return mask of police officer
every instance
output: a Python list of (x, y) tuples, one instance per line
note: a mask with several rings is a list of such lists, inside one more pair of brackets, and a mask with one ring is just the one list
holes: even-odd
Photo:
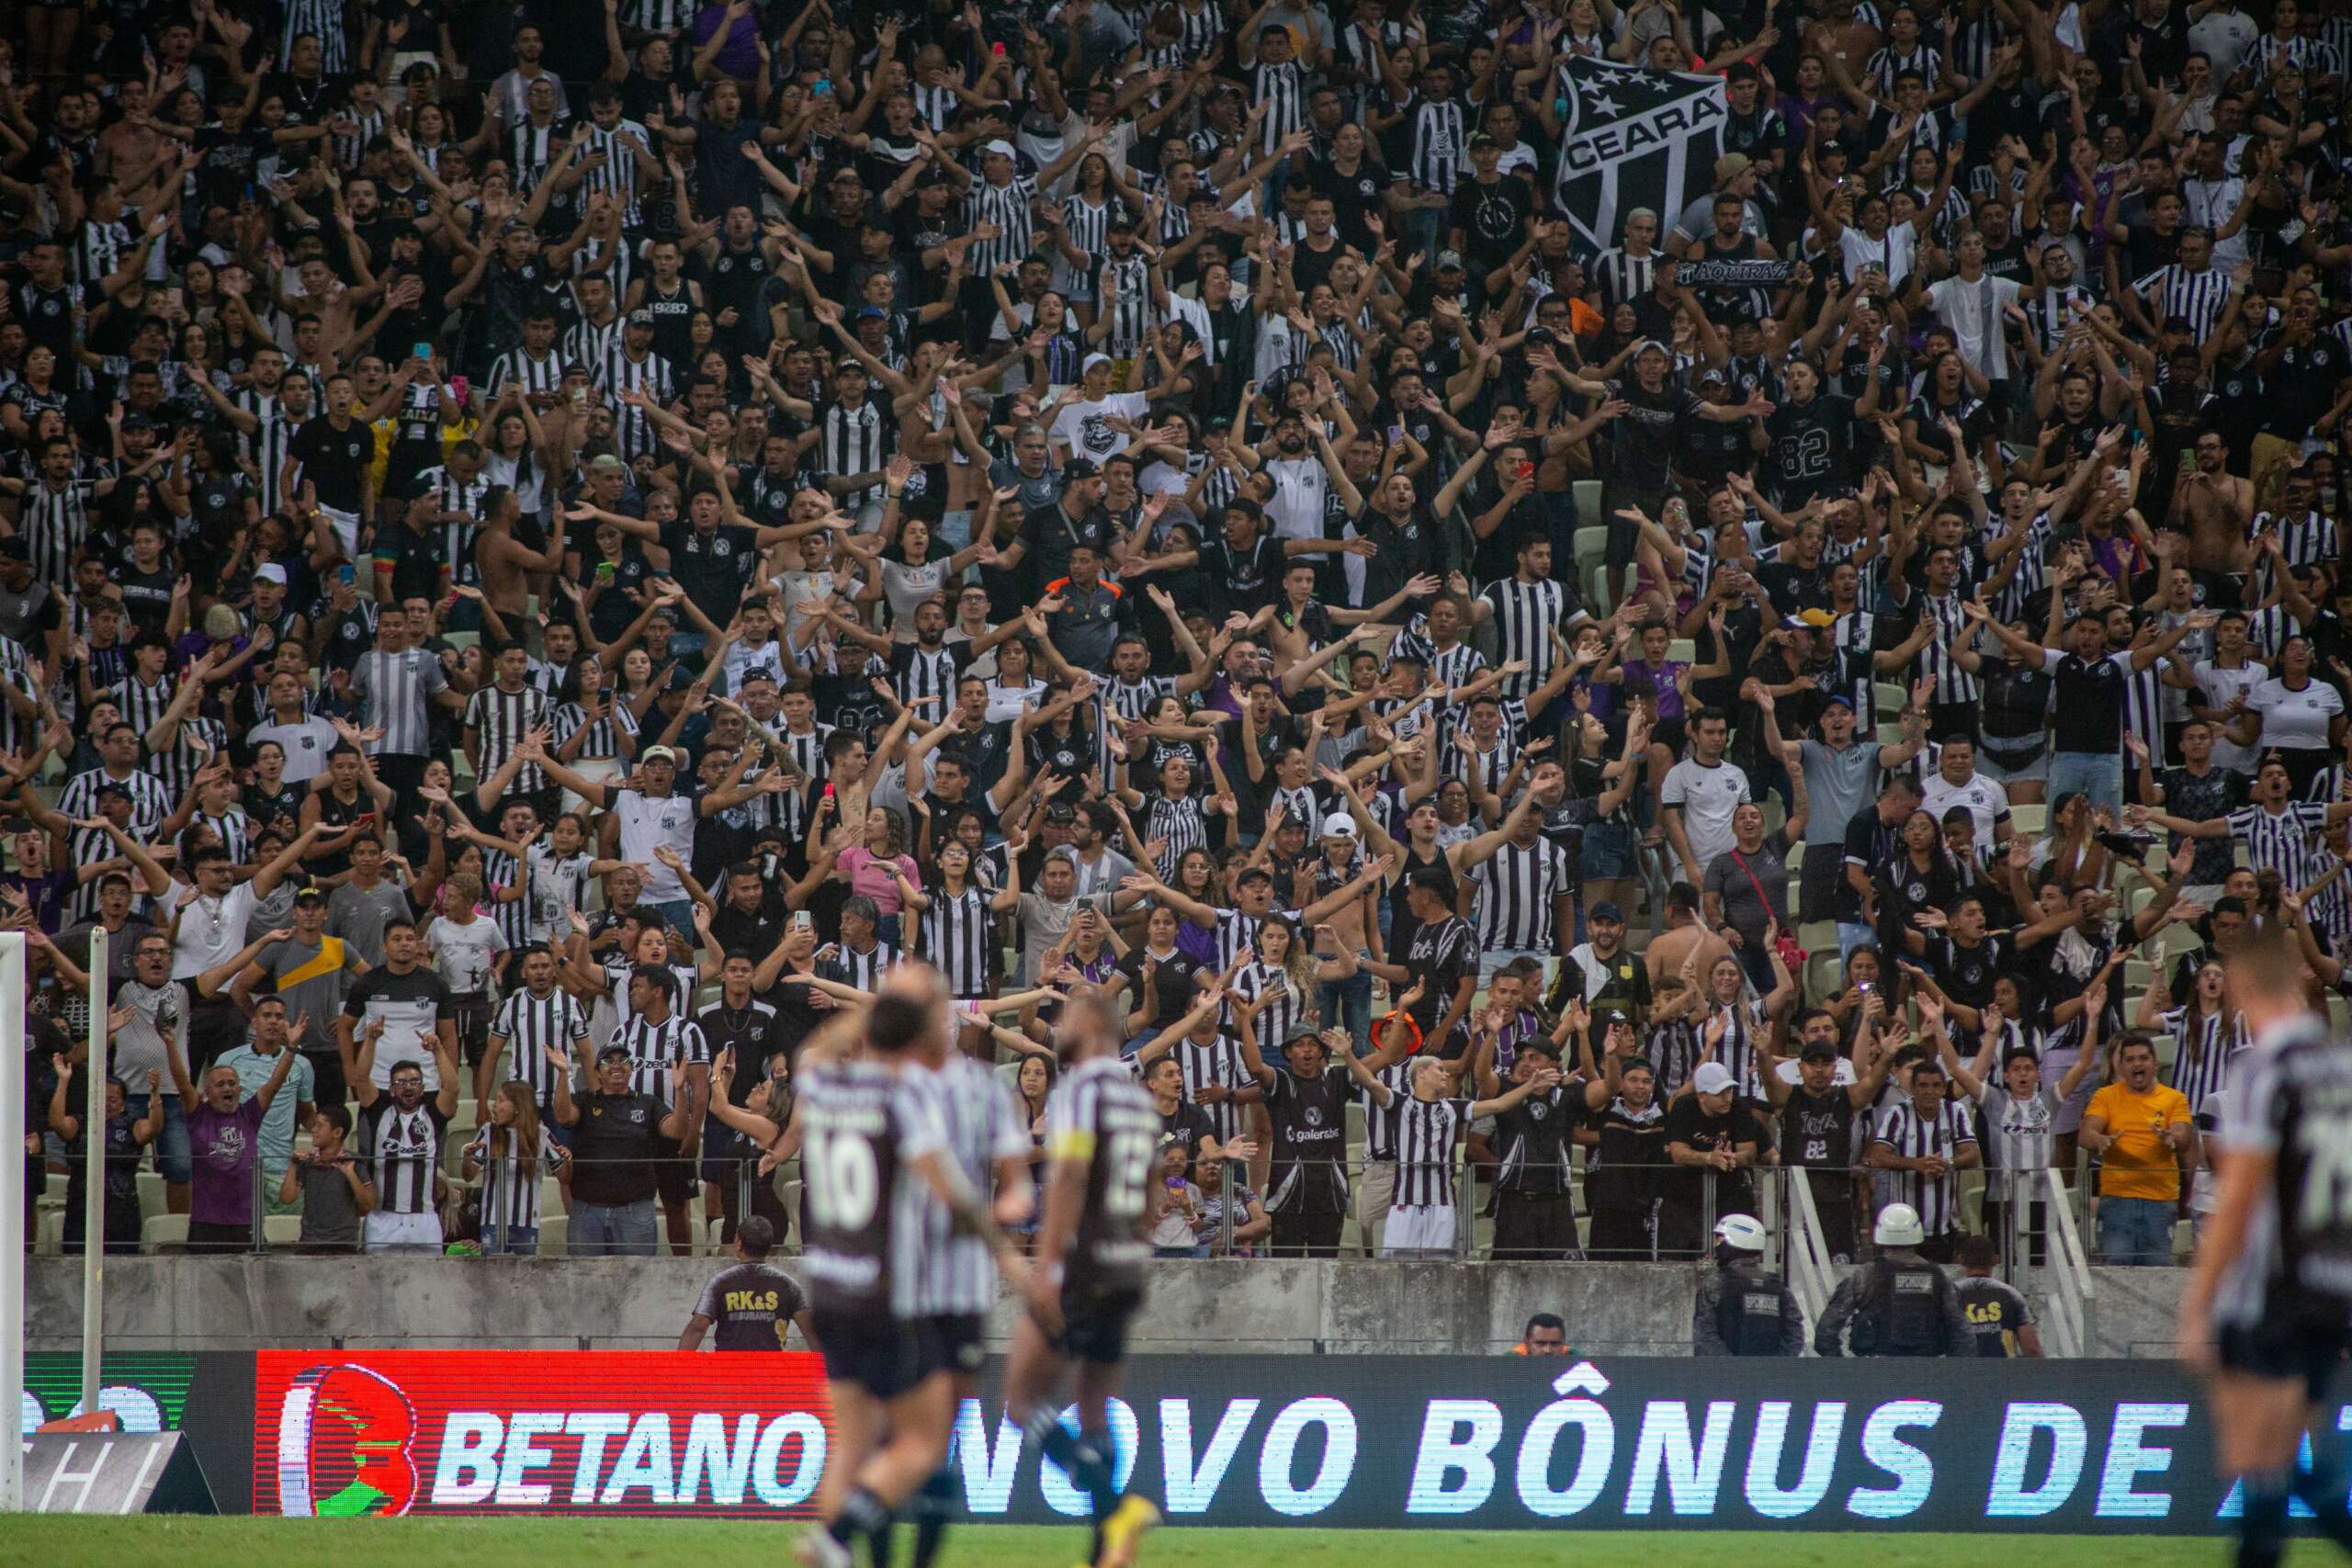
[(797, 1325), (807, 1348), (818, 1349), (805, 1292), (793, 1278), (765, 1262), (775, 1242), (775, 1228), (766, 1218), (752, 1214), (739, 1224), (735, 1244), (736, 1263), (707, 1283), (676, 1348), (690, 1351), (699, 1348), (705, 1335), (716, 1325), (715, 1348), (721, 1350), (783, 1350), (787, 1326)]
[(1761, 1257), (1768, 1238), (1758, 1220), (1745, 1214), (1726, 1214), (1715, 1225), (1714, 1268), (1702, 1280), (1694, 1304), (1693, 1325), (1694, 1352), (1697, 1356), (1797, 1357), (1804, 1348), (1804, 1318), (1792, 1293), (1779, 1278), (1761, 1268)]
[(1973, 1357), (1977, 1352), (1954, 1285), (1940, 1269), (1919, 1255), (1925, 1233), (1917, 1211), (1907, 1204), (1891, 1203), (1880, 1211), (1872, 1235), (1880, 1255), (1841, 1282), (1815, 1328), (1815, 1346), (1819, 1356)]

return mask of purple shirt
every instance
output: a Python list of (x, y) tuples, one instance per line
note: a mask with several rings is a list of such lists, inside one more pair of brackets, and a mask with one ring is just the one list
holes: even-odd
[(204, 1104), (184, 1114), (193, 1168), (190, 1217), (195, 1222), (223, 1224), (251, 1224), (260, 1128), (265, 1109), (258, 1096), (248, 1096), (226, 1116)]

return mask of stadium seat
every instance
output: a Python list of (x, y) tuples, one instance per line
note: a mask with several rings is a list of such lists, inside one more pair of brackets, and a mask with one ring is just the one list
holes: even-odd
[(141, 1250), (145, 1253), (175, 1252), (184, 1249), (188, 1231), (188, 1217), (183, 1214), (159, 1213), (147, 1218), (141, 1223)]
[(37, 1255), (54, 1256), (62, 1252), (65, 1224), (65, 1213), (62, 1206), (44, 1205), (38, 1211), (35, 1246), (34, 1250)]
[(1598, 529), (1604, 534), (1608, 519), (1600, 513), (1604, 484), (1599, 479), (1577, 479), (1571, 482), (1571, 494), (1578, 525), (1577, 552), (1580, 558), (1584, 552), (1582, 535), (1588, 529)]
[(2019, 804), (2011, 807), (2012, 823), (2016, 833), (2031, 838), (2040, 838), (2047, 828), (2048, 807), (2044, 803)]
[(291, 1248), (300, 1243), (301, 1221), (300, 1214), (265, 1214), (263, 1222), (265, 1244), (271, 1248)]
[(1669, 660), (1690, 663), (1697, 662), (1695, 641), (1690, 638), (1678, 637), (1670, 640), (1667, 656)]
[[(1574, 565), (1580, 577), (1594, 568), (1605, 564), (1607, 531), (1604, 526), (1587, 525), (1577, 527), (1574, 536)], [(1578, 481), (1578, 487), (1593, 481)], [(1583, 515), (1583, 509), (1579, 506), (1579, 516)]]
[(537, 1235), (537, 1255), (543, 1257), (560, 1257), (566, 1255), (568, 1240), (568, 1216), (559, 1213), (551, 1214), (542, 1212)]
[(1908, 689), (1899, 682), (1878, 681), (1873, 682), (1873, 700), (1878, 715), (1898, 715), (1908, 703)]
[(165, 1180), (160, 1172), (149, 1168), (137, 1171), (135, 1179), (140, 1210), (142, 1219), (164, 1213), (167, 1211)]
[(1796, 877), (1801, 869), (1806, 846), (1803, 840), (1792, 844), (1784, 856), (1784, 864), (1792, 880)]
[(481, 639), (479, 632), (473, 631), (450, 630), (442, 634), (444, 640), (453, 649), (461, 650), (478, 647)]
[[(801, 1180), (796, 1174), (783, 1182), (779, 1198), (791, 1233), (797, 1247), (801, 1204)], [(779, 1236), (779, 1244), (786, 1238)]]

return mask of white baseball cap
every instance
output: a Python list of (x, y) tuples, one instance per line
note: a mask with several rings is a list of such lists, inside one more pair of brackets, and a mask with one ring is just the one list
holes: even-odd
[(1730, 1070), (1721, 1063), (1710, 1062), (1700, 1066), (1692, 1075), (1691, 1083), (1695, 1091), (1702, 1094), (1717, 1094), (1732, 1089), (1736, 1081)]
[(1351, 815), (1343, 812), (1335, 812), (1327, 816), (1322, 825), (1321, 833), (1325, 838), (1354, 839), (1358, 832), (1357, 825)]

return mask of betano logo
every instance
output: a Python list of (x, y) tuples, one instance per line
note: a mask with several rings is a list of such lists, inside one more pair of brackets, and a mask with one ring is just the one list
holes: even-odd
[(368, 1368), (345, 1364), (310, 1369), (297, 1377), (285, 1393), (279, 1412), (277, 1466), (281, 1516), (343, 1517), (405, 1514), (415, 1498), (418, 1480), (410, 1446), (416, 1433), (415, 1408), (397, 1383)]

